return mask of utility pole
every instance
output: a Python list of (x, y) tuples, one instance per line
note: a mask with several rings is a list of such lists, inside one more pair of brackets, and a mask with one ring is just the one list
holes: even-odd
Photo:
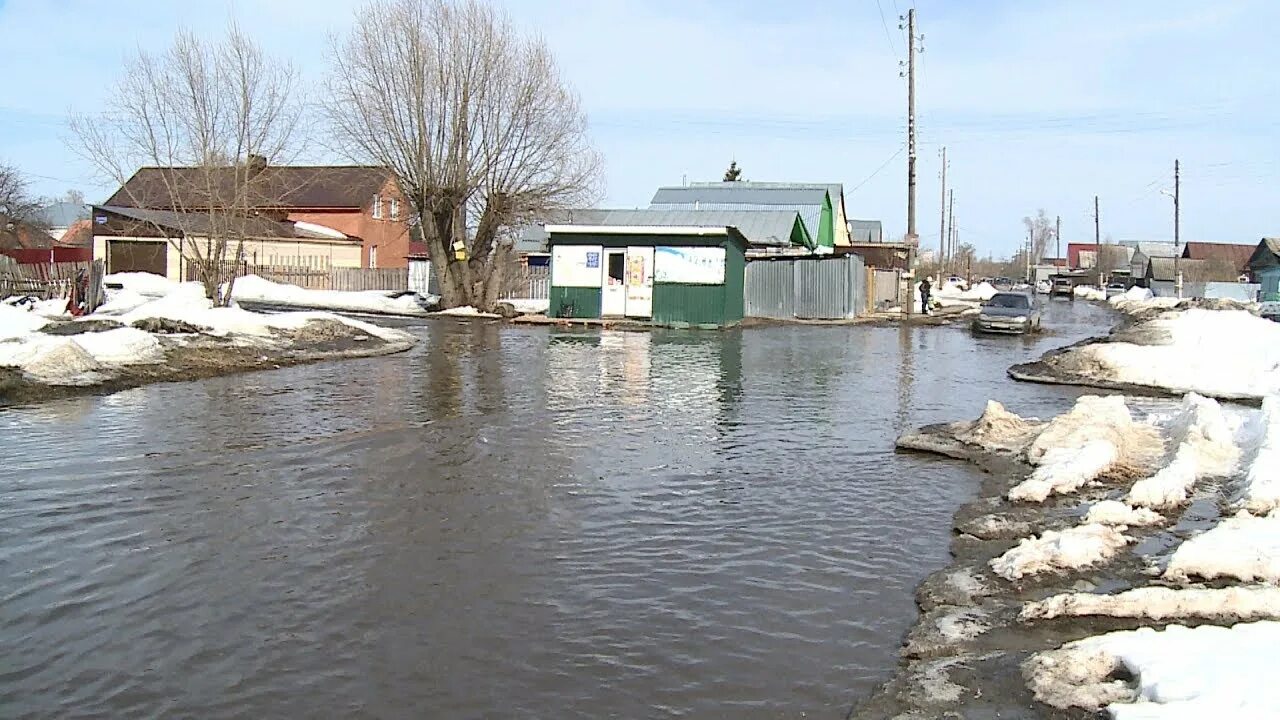
[(1027, 241), (1025, 249), (1025, 270), (1024, 279), (1029, 282), (1031, 277), (1031, 260), (1033, 241), (1033, 231), (1029, 229), (1028, 232)]
[(947, 165), (946, 146), (941, 148), (941, 185), (942, 189), (941, 196), (940, 224), (939, 239), (939, 267), (941, 268), (946, 256), (945, 247), (949, 239), (947, 232)]
[(1175, 159), (1174, 215), (1175, 259), (1175, 282), (1176, 296), (1180, 299), (1183, 294), (1183, 280), (1179, 262), (1181, 253), (1180, 242), (1180, 165), (1179, 160)]
[[(910, 8), (906, 17), (908, 40), (907, 78), (908, 82), (908, 99), (907, 120), (908, 142), (908, 193), (906, 242), (908, 246), (908, 262), (912, 277), (911, 288), (908, 292), (908, 298), (914, 298), (914, 258), (919, 239), (916, 223), (916, 162), (917, 158), (915, 116), (915, 57), (916, 53), (915, 8)], [(907, 307), (910, 314), (913, 303), (909, 301)]]
[(954, 189), (949, 190), (949, 208), (947, 226), (947, 247), (946, 254), (949, 255), (952, 251), (955, 228), (954, 217)]
[(1099, 199), (1097, 195), (1095, 195), (1094, 211), (1095, 229), (1095, 251), (1100, 243), (1099, 205)]
[(1057, 265), (1057, 261), (1062, 259), (1061, 250), (1061, 220), (1060, 216), (1056, 216), (1055, 225), (1055, 268)]

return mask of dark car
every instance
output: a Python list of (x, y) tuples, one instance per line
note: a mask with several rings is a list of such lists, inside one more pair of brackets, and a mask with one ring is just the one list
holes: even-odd
[(973, 323), (973, 329), (979, 332), (1002, 333), (1012, 333), (1017, 334), (1035, 332), (1040, 329), (1041, 317), (1032, 296), (1022, 292), (1002, 292), (995, 295), (981, 306), (980, 313)]
[(1049, 294), (1051, 298), (1053, 297), (1064, 296), (1074, 300), (1074, 282), (1068, 278), (1053, 278), (1051, 281)]

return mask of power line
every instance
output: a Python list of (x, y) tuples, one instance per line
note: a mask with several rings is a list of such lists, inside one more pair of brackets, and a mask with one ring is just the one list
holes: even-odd
[(898, 58), (898, 53), (894, 45), (883, 11), (880, 0), (876, 0), (876, 2), (886, 39), (889, 45), (892, 56), (896, 59)]
[(851, 195), (875, 177), (886, 167), (894, 161), (903, 151), (906, 146), (900, 146), (896, 152), (891, 156), (869, 176), (855, 186), (850, 190), (846, 191), (846, 196)]

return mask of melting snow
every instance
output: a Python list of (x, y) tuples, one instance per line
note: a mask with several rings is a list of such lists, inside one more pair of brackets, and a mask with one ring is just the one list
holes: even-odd
[(395, 298), (390, 291), (338, 291), (306, 289), (293, 285), (273, 282), (254, 275), (248, 275), (236, 279), (232, 293), (233, 300), (242, 301), (253, 301), (282, 306), (364, 313), (402, 315), (424, 315), (425, 311), (414, 294), (401, 294)]
[[(1078, 706), (1093, 710), (1105, 708), (1114, 720), (1157, 719), (1161, 720), (1218, 717), (1238, 719), (1275, 718), (1280, 707), (1280, 684), (1274, 681), (1276, 648), (1280, 646), (1280, 622), (1265, 621), (1231, 627), (1201, 626), (1193, 629), (1177, 625), (1158, 631), (1149, 628), (1110, 633), (1070, 643), (1057, 650), (1040, 653), (1027, 662), (1023, 670), (1037, 699), (1059, 708)], [(1135, 678), (1135, 687), (1110, 677), (1123, 668)]]
[(1163, 516), (1151, 510), (1143, 508), (1134, 508), (1121, 502), (1113, 500), (1108, 500), (1093, 504), (1082, 522), (1086, 524), (1099, 524), (1123, 527), (1156, 525), (1164, 522)]
[(1024, 576), (1046, 572), (1087, 567), (1112, 557), (1129, 542), (1129, 538), (1114, 528), (1098, 524), (1086, 524), (1059, 531), (1047, 531), (1038, 537), (1026, 538), (1017, 546), (991, 561), (990, 565), (995, 573), (1009, 580), (1015, 580)]
[(1280, 516), (1254, 517), (1242, 511), (1237, 516), (1225, 519), (1209, 530), (1184, 542), (1174, 551), (1165, 574), (1166, 579), (1186, 580), (1192, 577), (1207, 579), (1226, 577), (1247, 581), (1258, 579), (1273, 582), (1280, 581)]
[(1070, 616), (1102, 616), (1149, 619), (1159, 621), (1174, 618), (1193, 618), (1251, 620), (1280, 618), (1280, 587), (1233, 587), (1218, 589), (1180, 589), (1164, 587), (1144, 587), (1110, 595), (1100, 595), (1088, 593), (1065, 593), (1024, 605), (1020, 616), (1023, 621)]
[(1170, 437), (1177, 445), (1172, 461), (1153, 475), (1134, 483), (1126, 500), (1132, 505), (1156, 509), (1174, 507), (1186, 501), (1188, 492), (1199, 479), (1229, 475), (1236, 468), (1240, 453), (1235, 441), (1235, 431), (1216, 401), (1191, 393), (1184, 397), (1178, 411), (1169, 422)]

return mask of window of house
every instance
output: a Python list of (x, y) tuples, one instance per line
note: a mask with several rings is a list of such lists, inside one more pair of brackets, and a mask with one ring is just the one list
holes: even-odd
[(382, 212), (382, 198), (380, 194), (376, 194), (373, 196), (372, 207), (372, 217), (375, 219), (380, 219), (383, 217)]
[(372, 269), (377, 267), (377, 246), (373, 246), (369, 248), (368, 263), (368, 267)]
[(397, 222), (400, 218), (400, 204), (398, 198), (392, 198), (389, 200), (390, 208), (390, 219)]

